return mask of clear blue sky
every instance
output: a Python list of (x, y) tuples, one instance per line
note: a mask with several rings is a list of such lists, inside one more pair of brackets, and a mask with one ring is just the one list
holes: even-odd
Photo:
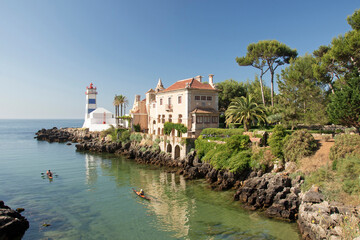
[(83, 118), (85, 110), (85, 89), (92, 81), (98, 89), (98, 105), (113, 111), (112, 101), (115, 94), (124, 94), (129, 100), (129, 109), (132, 105), (135, 93), (143, 95), (147, 90), (156, 86), (157, 81), (160, 77), (166, 87), (178, 80), (201, 75), (207, 78), (208, 74), (214, 74), (214, 81), (219, 82), (230, 78), (240, 81), (252, 80), (257, 71), (249, 67), (239, 67), (235, 61), (236, 56), (244, 56), (249, 43), (267, 39), (275, 39), (297, 49), (300, 55), (311, 53), (321, 45), (328, 45), (333, 37), (350, 30), (345, 18), (360, 7), (359, 2), (354, 0), (300, 1), (254, 1), (228, 0), (224, 1), (200, 0), (106, 0), (102, 1), (82, 0), (1, 0), (0, 5), (0, 82), (1, 86), (0, 103), (0, 118)]

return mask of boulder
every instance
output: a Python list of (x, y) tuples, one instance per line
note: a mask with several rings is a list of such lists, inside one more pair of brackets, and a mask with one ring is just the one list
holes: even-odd
[[(21, 239), (25, 232), (29, 227), (29, 223), (26, 218), (21, 215), (18, 211), (12, 210), (12, 209), (5, 205), (3, 201), (0, 201), (0, 239)], [(17, 209), (22, 211), (22, 208)]]

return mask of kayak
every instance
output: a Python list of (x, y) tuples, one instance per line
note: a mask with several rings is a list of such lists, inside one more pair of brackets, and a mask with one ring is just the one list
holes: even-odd
[(133, 190), (135, 194), (144, 199), (149, 200), (151, 199), (145, 196), (146, 195), (141, 195), (140, 192), (139, 192), (134, 189), (131, 190)]

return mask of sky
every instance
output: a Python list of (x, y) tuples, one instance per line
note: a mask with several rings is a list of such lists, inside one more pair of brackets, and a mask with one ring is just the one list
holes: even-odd
[[(92, 82), (98, 91), (97, 101), (98, 107), (103, 107), (114, 112), (113, 99), (116, 94), (125, 95), (129, 102), (128, 111), (132, 106), (136, 93), (144, 97), (149, 88), (155, 88), (160, 77), (165, 88), (179, 80), (202, 75), (206, 80), (209, 74), (214, 74), (215, 84), (230, 78), (239, 81), (253, 80), (258, 71), (251, 67), (239, 67), (234, 58), (246, 55), (246, 49), (249, 44), (263, 40), (275, 39), (297, 50), (300, 56), (306, 53), (311, 53), (321, 45), (329, 45), (332, 38), (351, 30), (345, 18), (360, 7), (359, 1), (353, 0), (284, 1), (207, 0), (82, 0), (0, 0), (0, 85), (2, 90), (0, 96), (0, 119), (82, 119), (85, 113), (85, 89)], [(265, 84), (269, 86), (270, 75), (265, 75)]]

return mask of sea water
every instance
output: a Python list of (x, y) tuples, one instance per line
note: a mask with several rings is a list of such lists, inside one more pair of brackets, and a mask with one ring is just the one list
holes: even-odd
[[(158, 167), (138, 164), (130, 159), (109, 154), (100, 154), (77, 152), (75, 146), (62, 143), (48, 143), (34, 139), (35, 132), (42, 128), (63, 127), (81, 127), (83, 120), (0, 120), (0, 199), (13, 209), (20, 207), (26, 208), (22, 214), (30, 221), (30, 226), (22, 239), (122, 239), (126, 240), (137, 239), (152, 239), (156, 240), (167, 239), (300, 239), (296, 225), (267, 218), (261, 213), (244, 210), (239, 202), (232, 201), (233, 190), (222, 192), (212, 191), (204, 180), (185, 181), (183, 177), (166, 171)], [(133, 193), (132, 188), (138, 189), (142, 188), (151, 199), (150, 201), (144, 200)], [(42, 175), (49, 169), (55, 174), (52, 181)], [(50, 224), (47, 228), (44, 224)]]

